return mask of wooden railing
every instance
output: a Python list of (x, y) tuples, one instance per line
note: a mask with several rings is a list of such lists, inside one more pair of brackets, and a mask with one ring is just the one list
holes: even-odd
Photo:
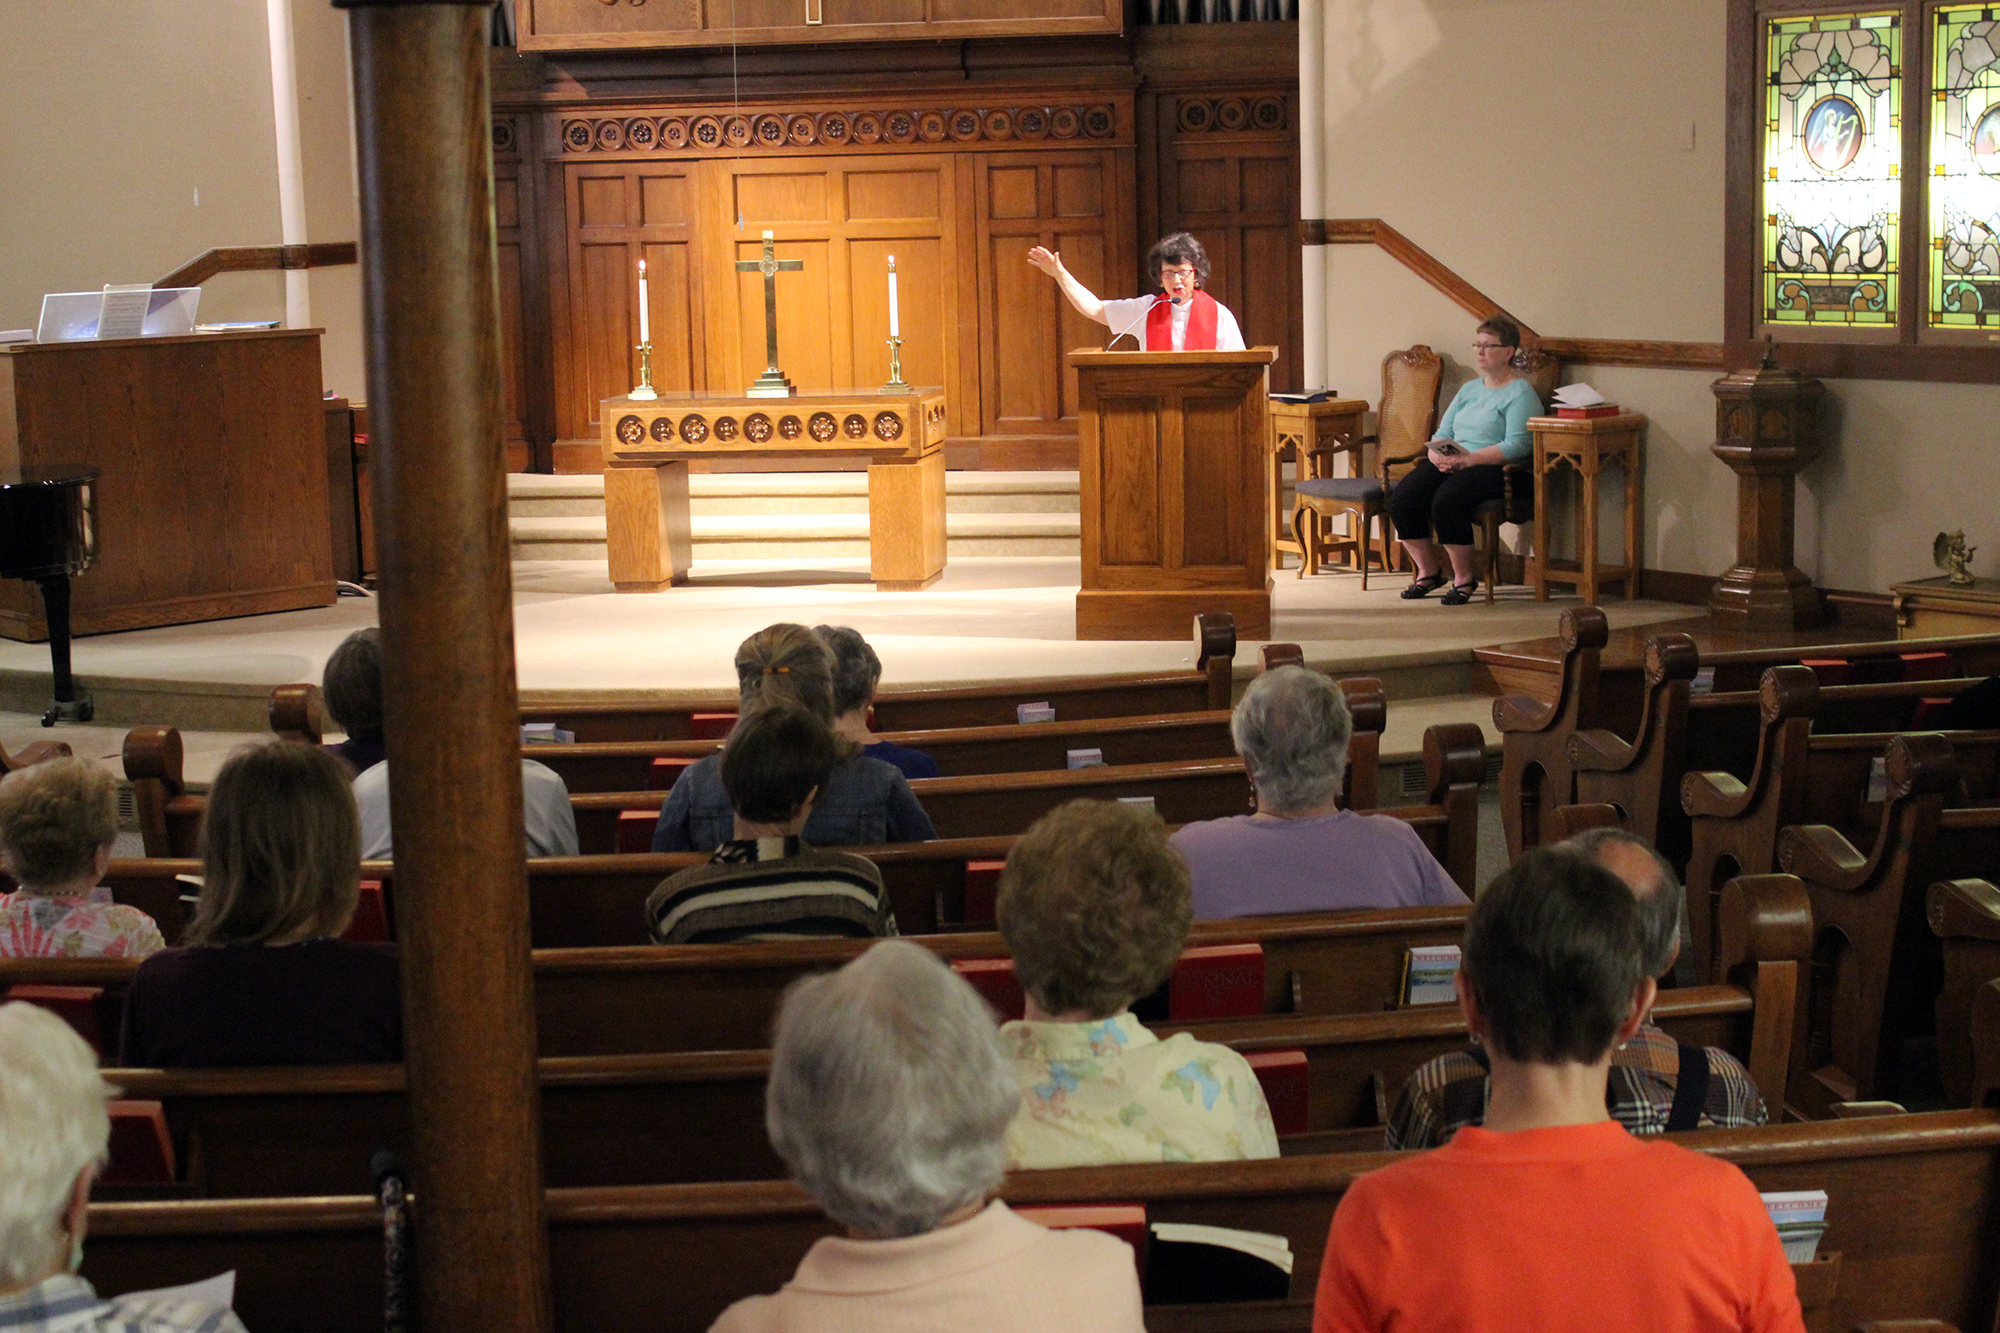
[(1725, 366), (1723, 343), (1543, 337), (1413, 241), (1379, 218), (1307, 219), (1299, 223), (1299, 240), (1306, 245), (1374, 244), (1467, 312), (1481, 319), (1505, 315), (1517, 324), (1527, 342), (1569, 363), (1676, 369), (1723, 370)]
[(195, 286), (223, 272), (305, 269), (358, 263), (358, 250), (355, 242), (317, 244), (222, 247), (210, 249), (154, 283), (156, 289)]

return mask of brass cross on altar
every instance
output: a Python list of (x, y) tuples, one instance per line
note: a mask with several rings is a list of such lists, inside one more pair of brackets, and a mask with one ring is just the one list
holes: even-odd
[(767, 368), (746, 391), (746, 397), (791, 397), (797, 392), (780, 368), (778, 362), (777, 310), (775, 276), (782, 271), (799, 271), (804, 267), (801, 260), (778, 261), (774, 254), (774, 231), (766, 230), (762, 233), (763, 253), (761, 260), (738, 260), (735, 266), (739, 272), (759, 272), (764, 276), (767, 347)]

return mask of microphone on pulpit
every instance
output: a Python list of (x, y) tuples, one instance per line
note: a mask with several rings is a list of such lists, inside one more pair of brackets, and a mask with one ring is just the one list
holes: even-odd
[(1169, 299), (1163, 295), (1153, 299), (1126, 327), (1113, 334), (1112, 338), (1106, 344), (1104, 350), (1109, 350), (1118, 339), (1131, 333), (1144, 322), (1157, 305)]

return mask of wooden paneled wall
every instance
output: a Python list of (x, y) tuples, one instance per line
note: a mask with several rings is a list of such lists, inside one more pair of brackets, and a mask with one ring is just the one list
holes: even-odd
[[(1256, 55), (1204, 81), (1200, 44), (1171, 28), (1093, 42), (968, 44), (957, 71), (920, 70), (902, 81), (876, 73), (829, 72), (826, 54), (765, 53), (755, 94), (730, 99), (670, 94), (671, 79), (639, 77), (668, 55), (516, 63), (496, 85), (496, 168), (511, 467), (597, 471), (598, 402), (638, 380), (637, 261), (647, 260), (654, 383), (664, 391), (739, 392), (765, 368), (764, 279), (734, 265), (761, 255), (761, 232), (774, 232), (777, 257), (805, 263), (777, 277), (781, 367), (801, 390), (876, 386), (888, 378), (886, 258), (898, 260), (904, 379), (947, 389), (952, 467), (1075, 467), (1076, 380), (1063, 359), (1069, 348), (1104, 345), (1106, 330), (1079, 317), (1024, 256), (1037, 243), (1058, 250), (1079, 278), (1107, 297), (1140, 293), (1143, 253), (1161, 231), (1187, 228), (1211, 248), (1215, 294), (1239, 314), (1247, 340), (1281, 346), (1274, 388), (1296, 381), (1301, 318), (1296, 218), (1296, 25), (1253, 24), (1235, 41)], [(970, 91), (961, 80), (976, 55), (1010, 75)], [(1146, 71), (1154, 51), (1168, 52), (1157, 88)]]

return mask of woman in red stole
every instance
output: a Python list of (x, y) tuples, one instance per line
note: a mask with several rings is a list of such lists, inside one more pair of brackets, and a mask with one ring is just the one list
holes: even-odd
[(1245, 345), (1234, 315), (1202, 290), (1211, 272), (1205, 249), (1193, 236), (1181, 231), (1161, 239), (1150, 250), (1146, 263), (1162, 295), (1124, 299), (1101, 300), (1066, 270), (1059, 254), (1037, 245), (1028, 252), (1028, 262), (1055, 279), (1068, 300), (1080, 314), (1111, 329), (1113, 343), (1128, 334), (1136, 338), (1141, 351), (1243, 350)]

